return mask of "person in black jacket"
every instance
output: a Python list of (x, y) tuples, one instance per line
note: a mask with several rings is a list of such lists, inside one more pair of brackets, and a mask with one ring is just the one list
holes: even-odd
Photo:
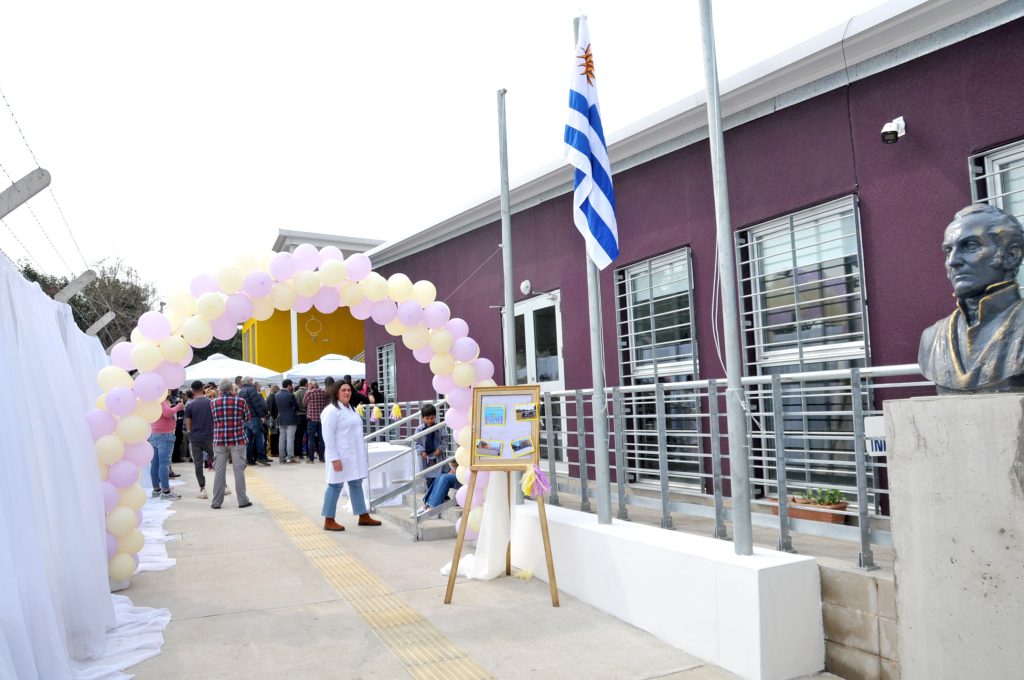
[(267, 403), (254, 385), (253, 377), (243, 377), (239, 396), (247, 403), (251, 418), (244, 424), (247, 438), (247, 464), (252, 465), (258, 464), (265, 466), (270, 465), (266, 452), (266, 441), (263, 428), (263, 421), (269, 414)]
[(295, 452), (295, 433), (298, 423), (298, 413), (299, 405), (293, 393), (293, 381), (286, 378), (282, 383), (282, 389), (274, 395), (279, 433), (279, 463), (283, 464), (290, 463), (298, 463)]

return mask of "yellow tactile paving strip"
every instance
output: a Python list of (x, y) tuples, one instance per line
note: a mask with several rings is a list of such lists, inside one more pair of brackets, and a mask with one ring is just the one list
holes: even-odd
[(438, 630), (391, 591), (387, 585), (370, 572), (358, 561), (343, 551), (320, 527), (305, 516), (266, 479), (260, 473), (247, 475), (247, 489), (267, 510), (283, 530), (340, 595), (345, 599), (407, 669), (413, 678), (424, 680), (478, 680), (492, 677), (478, 663), (456, 647)]

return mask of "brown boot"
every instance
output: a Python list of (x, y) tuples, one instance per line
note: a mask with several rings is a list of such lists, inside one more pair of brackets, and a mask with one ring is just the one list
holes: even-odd
[(324, 531), (344, 531), (345, 527), (337, 522), (331, 517), (327, 517), (324, 521)]
[(359, 526), (380, 526), (381, 522), (379, 520), (373, 519), (368, 513), (364, 513), (359, 516), (358, 523)]

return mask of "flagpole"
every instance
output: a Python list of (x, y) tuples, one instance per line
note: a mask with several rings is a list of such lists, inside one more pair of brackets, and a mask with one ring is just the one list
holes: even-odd
[[(588, 302), (590, 328), (590, 350), (592, 365), (592, 381), (593, 391), (592, 400), (594, 465), (598, 522), (604, 524), (611, 524), (611, 512), (610, 467), (608, 441), (606, 385), (604, 368), (603, 329), (600, 299), (600, 271), (585, 249), (585, 256), (587, 264)], [(585, 442), (579, 442), (581, 476), (587, 472)], [(574, 47), (578, 41), (579, 35), (579, 18), (574, 18)], [(589, 511), (589, 507), (581, 507), (581, 510)]]
[(505, 314), (503, 332), (503, 345), (505, 386), (515, 385), (515, 324), (514, 301), (514, 280), (512, 264), (512, 247), (509, 188), (505, 102), (506, 89), (502, 88), (497, 91), (499, 134), (501, 241), (503, 272), (503, 307)]
[(717, 245), (724, 328), (727, 382), (726, 398), (735, 554), (752, 555), (752, 541), (747, 423), (743, 407), (745, 400), (741, 379), (742, 367), (740, 349), (741, 343), (735, 262), (733, 251), (731, 222), (723, 136), (711, 0), (699, 0), (700, 9), (707, 101), (717, 233)]

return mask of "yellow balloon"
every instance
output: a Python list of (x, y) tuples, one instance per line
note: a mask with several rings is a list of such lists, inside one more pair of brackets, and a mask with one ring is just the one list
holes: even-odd
[(102, 462), (98, 460), (97, 463), (101, 481), (107, 481), (108, 479), (109, 469), (108, 464)]
[(112, 434), (108, 434), (101, 437), (96, 441), (94, 447), (97, 455), (97, 459), (101, 464), (110, 465), (122, 459), (125, 449), (125, 442), (116, 435)]
[(172, 363), (178, 363), (185, 359), (188, 354), (189, 345), (180, 335), (171, 335), (160, 343), (159, 350), (163, 360)]
[(257, 270), (269, 273), (269, 268), (271, 260), (278, 254), (276, 251), (267, 251), (257, 258), (259, 265)]
[(168, 296), (167, 301), (168, 310), (186, 318), (196, 313), (196, 301), (188, 290), (179, 290)]
[(204, 293), (197, 301), (197, 314), (202, 320), (209, 321), (218, 318), (225, 312), (225, 300), (217, 293)]
[(404, 274), (396, 273), (391, 276), (387, 279), (388, 287), (388, 296), (395, 302), (400, 303), (411, 299), (413, 294), (413, 285), (409, 277)]
[(295, 303), (296, 294), (291, 284), (284, 282), (279, 282), (274, 284), (271, 291), (270, 298), (274, 306), (277, 310), (286, 311), (291, 309)]
[(136, 568), (135, 563), (131, 555), (120, 552), (108, 562), (108, 575), (111, 581), (127, 581), (133, 575)]
[(320, 265), (318, 273), (318, 278), (323, 285), (333, 287), (340, 286), (344, 281), (347, 273), (343, 262), (336, 260), (329, 260)]
[(422, 307), (426, 307), (435, 301), (436, 295), (436, 288), (430, 281), (420, 280), (413, 285), (412, 297)]
[(253, 314), (253, 318), (258, 321), (264, 321), (272, 317), (275, 311), (275, 307), (273, 303), (272, 299), (269, 295), (268, 297), (252, 300), (254, 308)]
[(455, 359), (449, 354), (436, 354), (430, 361), (430, 368), (433, 374), (441, 376), (445, 376), (450, 375), (455, 366)]
[(305, 270), (297, 273), (293, 280), (293, 286), (296, 294), (305, 297), (312, 297), (319, 289), (320, 285), (320, 279), (314, 271)]
[(468, 526), (473, 530), (479, 532), (481, 527), (483, 516), (483, 507), (478, 506), (471, 509), (468, 516)]
[(124, 553), (129, 555), (137, 554), (142, 548), (144, 544), (144, 535), (137, 529), (125, 536), (118, 539), (118, 549), (119, 553)]
[(161, 401), (143, 401), (139, 400), (132, 414), (140, 417), (148, 423), (154, 422), (160, 418), (162, 413)]
[(121, 418), (116, 427), (118, 437), (124, 442), (128, 444), (134, 444), (144, 441), (150, 436), (151, 428), (148, 422), (140, 416), (132, 414)]
[(251, 273), (260, 269), (261, 263), (257, 257), (251, 254), (244, 254), (239, 256), (235, 259), (234, 264), (243, 274), (243, 277)]
[(106, 410), (105, 394), (101, 394), (96, 398), (95, 402), (95, 406), (97, 409)]
[(163, 360), (163, 357), (159, 348), (154, 342), (142, 342), (134, 345), (131, 352), (131, 360), (135, 367), (140, 371), (152, 371), (158, 367)]
[(120, 538), (127, 536), (136, 529), (136, 516), (134, 511), (124, 506), (119, 506), (106, 515), (106, 528), (112, 534)]
[(432, 350), (438, 354), (444, 354), (450, 351), (454, 341), (454, 336), (446, 329), (443, 328), (432, 331), (430, 334), (429, 344)]
[(498, 385), (493, 379), (487, 378), (489, 379), (482, 380), (475, 383), (475, 387), (494, 387)]
[(216, 277), (219, 289), (228, 294), (237, 292), (242, 286), (244, 282), (245, 276), (241, 268), (234, 266), (228, 266), (221, 270)]
[(413, 350), (419, 349), (425, 347), (429, 341), (429, 332), (425, 326), (420, 325), (409, 329), (403, 334), (403, 343), (408, 349)]
[(359, 286), (363, 293), (366, 299), (376, 302), (385, 299), (388, 295), (388, 285), (386, 280), (379, 274), (372, 271), (369, 275), (359, 282)]
[[(138, 484), (134, 484), (126, 488), (121, 491), (119, 504), (134, 510), (138, 510), (142, 508), (147, 499), (146, 493)], [(126, 551), (128, 552), (138, 552), (137, 551)]]
[(472, 428), (470, 425), (466, 425), (457, 432), (456, 439), (458, 446), (468, 448), (470, 445), (472, 437)]
[(393, 336), (401, 336), (407, 329), (404, 324), (402, 324), (397, 318), (385, 324), (385, 330)]
[(131, 331), (130, 336), (130, 341), (133, 343), (140, 342), (144, 342), (148, 340), (142, 334), (140, 330), (136, 327)]
[(171, 333), (180, 333), (180, 330), (183, 323), (190, 315), (182, 314), (174, 310), (168, 310), (166, 314), (171, 326)]
[(364, 300), (365, 296), (358, 282), (347, 282), (341, 287), (340, 292), (341, 298), (345, 305), (350, 307), (358, 304)]
[(470, 463), (470, 452), (468, 448), (464, 446), (459, 446), (456, 451), (455, 458), (456, 461), (460, 467), (468, 467)]
[(470, 470), (469, 470), (468, 466), (464, 466), (460, 465), (456, 470), (456, 477), (460, 484), (464, 485), (467, 484)]
[(184, 322), (181, 329), (183, 338), (191, 345), (195, 347), (201, 347), (206, 345), (212, 340), (212, 330), (209, 323), (197, 316), (192, 316)]
[(471, 363), (459, 363), (454, 368), (451, 375), (453, 380), (458, 387), (471, 387), (476, 380), (476, 372)]
[(117, 387), (124, 387), (131, 388), (134, 383), (128, 372), (121, 368), (113, 365), (108, 365), (100, 370), (97, 375), (97, 382), (99, 386), (105, 393)]

